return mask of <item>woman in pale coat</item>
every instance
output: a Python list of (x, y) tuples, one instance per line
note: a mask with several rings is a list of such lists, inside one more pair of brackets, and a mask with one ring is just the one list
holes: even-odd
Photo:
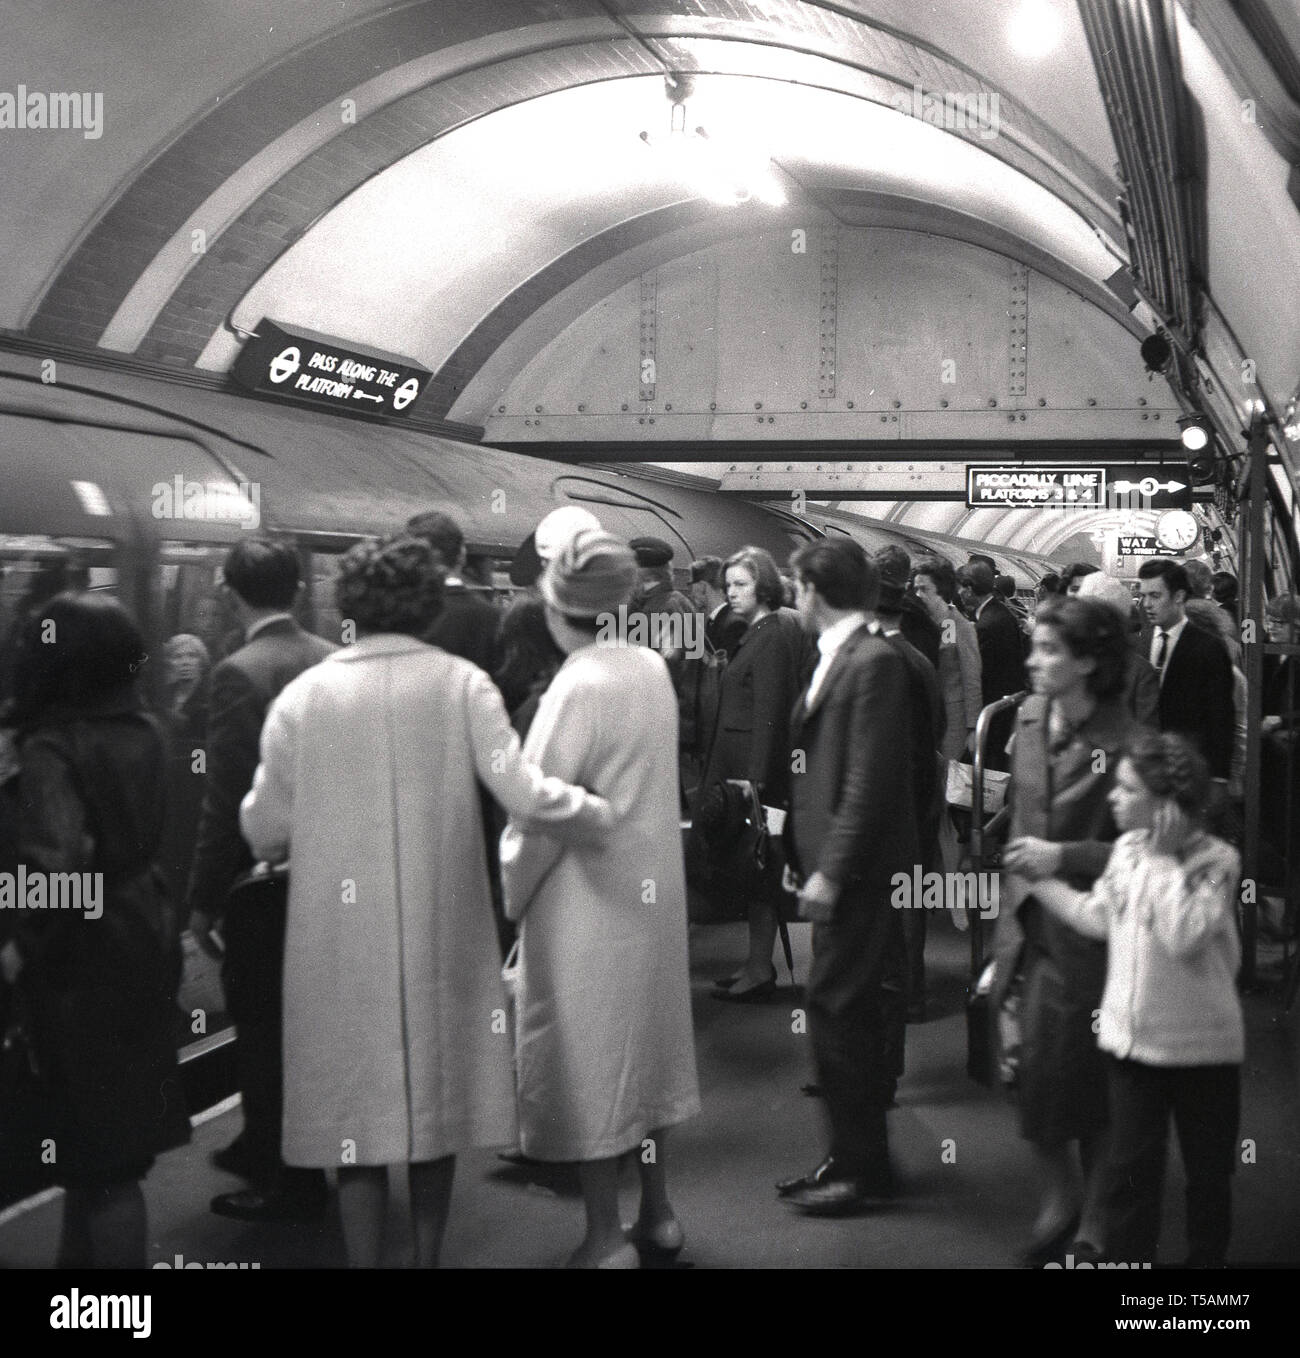
[[(541, 582), (551, 634), (568, 657), (542, 699), (524, 751), (547, 773), (597, 789), (613, 807), (614, 829), (600, 848), (564, 847), (512, 823), (502, 840), (503, 883), (509, 917), (522, 921), (517, 1016), (518, 1107), (521, 1150), (539, 1161), (578, 1161), (587, 1217), (587, 1234), (569, 1264), (578, 1267), (635, 1267), (640, 1253), (673, 1255), (684, 1242), (665, 1190), (665, 1129), (693, 1115), (699, 1108), (689, 990), (685, 888), (678, 815), (676, 703), (671, 677), (661, 656), (645, 647), (624, 645), (608, 630), (631, 593), (637, 570), (631, 550), (604, 532), (582, 531), (549, 563)], [(630, 1242), (624, 1238), (618, 1211), (618, 1159), (637, 1150), (641, 1179), (641, 1211)]]
[(442, 576), (428, 545), (410, 537), (354, 547), (344, 558), (336, 585), (340, 613), (357, 624), (359, 639), (292, 681), (270, 708), (262, 734), (261, 763), (241, 812), (242, 829), (257, 856), (275, 862), (292, 853), (285, 959), (283, 1154), (290, 1165), (339, 1169), (340, 1202), (349, 1261), (356, 1267), (380, 1262), (389, 1163), (409, 1163), (417, 1264), (436, 1265), (450, 1199), (455, 1153), (470, 1147), (513, 1142), (514, 1118), (510, 1047), (487, 873), (476, 778), (513, 814), (578, 838), (598, 839), (609, 819), (609, 805), (526, 764), (498, 692), (487, 675), (471, 663), (418, 640), (441, 605)]

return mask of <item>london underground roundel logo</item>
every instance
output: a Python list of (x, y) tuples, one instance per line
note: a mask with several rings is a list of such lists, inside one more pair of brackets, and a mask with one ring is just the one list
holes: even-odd
[(301, 360), (300, 350), (295, 346), (289, 346), (276, 355), (269, 365), (268, 375), (271, 382), (279, 384), (289, 379), (299, 369)]

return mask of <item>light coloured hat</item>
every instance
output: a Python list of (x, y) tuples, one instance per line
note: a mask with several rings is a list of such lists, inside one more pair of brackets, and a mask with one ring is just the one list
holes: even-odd
[(637, 561), (627, 544), (600, 529), (584, 528), (566, 542), (555, 557), (549, 561), (539, 583), (540, 592), (547, 603), (565, 615), (593, 619), (628, 602), (637, 579)]
[(534, 533), (534, 542), (537, 555), (544, 564), (556, 558), (562, 550), (580, 531), (591, 530), (602, 532), (602, 525), (593, 513), (577, 505), (564, 505), (552, 511), (541, 520)]
[(1095, 598), (1110, 605), (1120, 612), (1126, 623), (1130, 619), (1133, 605), (1133, 597), (1129, 588), (1124, 582), (1103, 572), (1098, 571), (1085, 576), (1080, 580), (1077, 598)]

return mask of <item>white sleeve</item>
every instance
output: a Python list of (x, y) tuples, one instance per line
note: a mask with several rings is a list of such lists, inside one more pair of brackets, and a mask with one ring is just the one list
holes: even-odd
[(1131, 862), (1128, 847), (1117, 844), (1103, 873), (1088, 892), (1077, 891), (1058, 879), (1047, 879), (1034, 884), (1029, 888), (1034, 896), (1083, 935), (1104, 940), (1108, 936), (1110, 916), (1124, 903), (1127, 879), (1131, 876)]
[(538, 765), (545, 762), (530, 737), (530, 757), (524, 756), (517, 733), (511, 727), (501, 695), (485, 674), (479, 673), (469, 681), (469, 713), (471, 748), (478, 775), (512, 818), (512, 823), (525, 829), (538, 828), (573, 843), (601, 843), (605, 838), (614, 816), (605, 799), (564, 780), (564, 770), (557, 776), (545, 776)]
[(1237, 888), (1240, 877), (1240, 861), (1235, 851), (1230, 849), (1227, 854), (1216, 854), (1213, 862), (1198, 865), (1190, 871), (1173, 859), (1160, 860), (1160, 889), (1152, 894), (1151, 909), (1154, 932), (1163, 946), (1175, 957), (1188, 957), (1200, 950), (1213, 935), (1226, 925), (1235, 929), (1233, 918)]

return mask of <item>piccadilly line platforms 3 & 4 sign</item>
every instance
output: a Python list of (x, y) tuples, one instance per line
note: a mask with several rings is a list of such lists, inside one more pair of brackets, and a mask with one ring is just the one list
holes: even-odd
[(967, 507), (972, 508), (1036, 508), (1103, 509), (1106, 504), (1106, 469), (1102, 467), (1054, 466), (981, 466), (969, 465), (967, 469)]
[(289, 331), (269, 320), (262, 321), (234, 364), (233, 376), (242, 386), (257, 393), (329, 408), (348, 415), (401, 416), (409, 412), (431, 377), (430, 372), (399, 356), (357, 350), (332, 338), (305, 330)]

